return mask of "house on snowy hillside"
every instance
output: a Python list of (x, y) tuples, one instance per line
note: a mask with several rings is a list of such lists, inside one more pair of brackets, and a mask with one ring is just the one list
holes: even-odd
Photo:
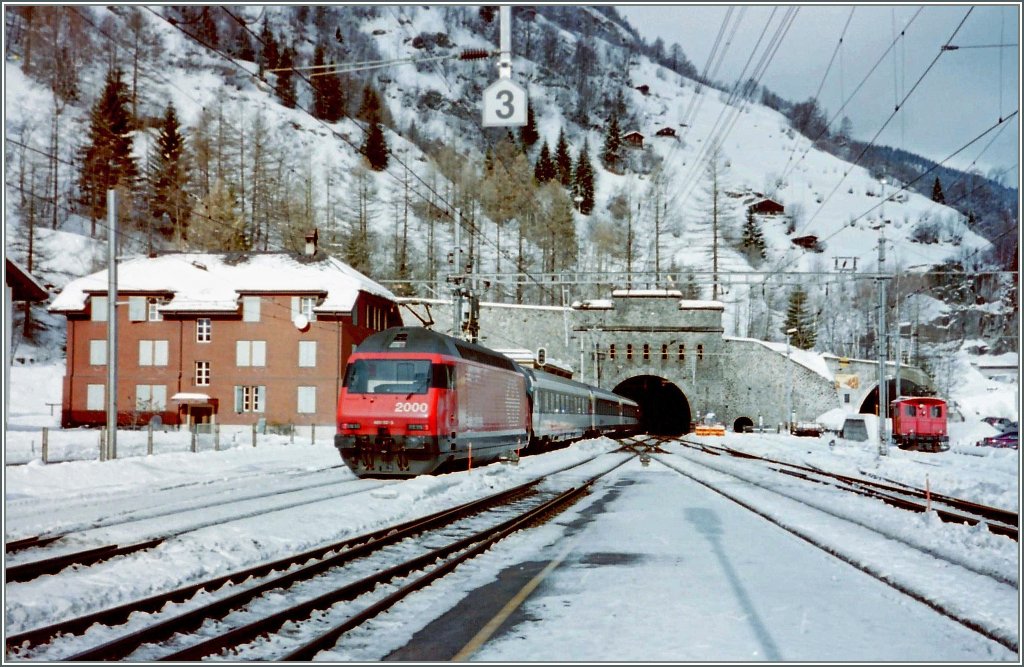
[(6, 429), (7, 417), (7, 407), (10, 403), (10, 380), (9, 373), (14, 347), (13, 306), (14, 302), (34, 302), (43, 301), (49, 297), (46, 287), (26, 269), (16, 262), (5, 258), (4, 329), (7, 333), (6, 347), (7, 355), (5, 362), (5, 401), (4, 424)]
[(623, 143), (630, 147), (642, 148), (644, 144), (644, 135), (638, 131), (633, 130), (623, 134), (622, 139)]
[[(343, 371), (351, 350), (371, 333), (402, 324), (393, 293), (335, 258), (316, 251), (315, 235), (310, 234), (305, 254), (277, 253), (218, 254), (178, 253), (128, 259), (117, 266), (116, 323), (118, 424), (135, 427), (151, 422), (208, 428), (213, 424), (249, 425), (333, 424)], [(103, 271), (72, 281), (56, 298), (49, 310), (67, 316), (66, 374), (63, 389), (62, 426), (105, 425), (107, 393), (108, 273)]]
[(784, 213), (785, 209), (781, 203), (769, 198), (761, 198), (755, 200), (748, 204), (748, 211), (756, 215), (780, 215)]

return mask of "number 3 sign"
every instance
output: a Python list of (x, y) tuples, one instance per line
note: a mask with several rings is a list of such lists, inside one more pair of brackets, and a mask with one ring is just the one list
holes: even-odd
[(486, 88), (483, 93), (483, 104), (482, 125), (486, 127), (509, 126), (522, 126), (527, 124), (527, 95), (525, 89), (509, 79), (501, 78)]

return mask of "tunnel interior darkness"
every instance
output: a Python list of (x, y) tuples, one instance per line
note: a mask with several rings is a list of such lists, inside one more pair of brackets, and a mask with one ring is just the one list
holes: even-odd
[[(886, 384), (888, 401), (893, 401), (898, 395), (907, 396), (926, 395), (922, 392), (927, 389), (907, 379), (901, 378), (900, 383), (901, 392), (897, 394), (895, 379), (889, 379)], [(864, 398), (858, 413), (878, 415), (878, 409), (879, 395), (877, 386)]]
[(690, 432), (691, 410), (687, 398), (677, 386), (668, 380), (654, 376), (645, 375), (631, 378), (614, 387), (614, 392), (638, 402), (642, 412), (642, 430), (653, 435), (680, 435)]

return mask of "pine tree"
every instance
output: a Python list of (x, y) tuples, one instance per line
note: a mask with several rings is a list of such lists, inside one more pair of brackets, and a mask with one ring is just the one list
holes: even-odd
[(556, 175), (555, 165), (551, 158), (546, 140), (542, 145), (534, 171), (534, 177), (538, 184), (542, 184), (554, 180)]
[(356, 114), (357, 119), (365, 121), (369, 123), (375, 120), (379, 121), (382, 119), (381, 106), (381, 102), (378, 93), (371, 85), (368, 84), (363, 88), (361, 102)]
[(245, 221), (238, 208), (236, 197), (231, 187), (218, 180), (206, 197), (201, 200), (193, 211), (190, 226), (193, 230), (193, 245), (205, 250), (222, 252), (239, 251), (247, 251), (251, 249), (251, 243), (245, 232)]
[(593, 168), (590, 161), (588, 143), (586, 140), (577, 160), (573, 172), (573, 199), (580, 198), (577, 209), (584, 215), (589, 215), (593, 210), (595, 202), (595, 180)]
[(259, 63), (260, 65), (260, 73), (262, 74), (265, 69), (276, 69), (279, 65), (279, 59), (280, 55), (277, 41), (273, 33), (269, 27), (269, 21), (265, 21), (259, 38), (262, 45)]
[(808, 294), (800, 287), (796, 287), (790, 294), (786, 317), (781, 329), (784, 334), (791, 329), (798, 329), (790, 338), (792, 344), (800, 349), (812, 349), (815, 345), (817, 333), (814, 326), (814, 318), (808, 311)]
[(758, 257), (763, 260), (767, 257), (766, 246), (763, 235), (752, 211), (748, 209), (746, 220), (742, 232), (741, 247), (746, 255), (750, 258)]
[(386, 168), (389, 160), (388, 152), (388, 148), (381, 124), (378, 120), (374, 119), (371, 123), (364, 142), (361, 148), (361, 152), (366, 158), (371, 168), (376, 171), (381, 171)]
[(934, 201), (940, 204), (945, 204), (945, 199), (941, 183), (938, 177), (936, 177), (933, 186), (931, 198)]
[(519, 131), (519, 137), (524, 149), (527, 150), (534, 145), (539, 138), (536, 121), (534, 113), (533, 106), (529, 104), (527, 115), (527, 121), (526, 125), (521, 127)]
[(290, 108), (295, 108), (297, 101), (295, 82), (293, 77), (294, 53), (291, 47), (286, 47), (283, 51), (280, 58), (279, 67), (282, 70), (277, 72), (277, 80), (275, 88), (276, 93), (284, 106)]
[[(312, 87), (314, 107), (313, 111), (315, 117), (331, 122), (336, 122), (342, 117), (344, 108), (344, 100), (340, 77), (335, 73), (323, 73), (324, 69), (314, 70), (310, 77)], [(314, 66), (324, 66), (326, 49), (322, 43), (318, 43), (314, 51)]]
[(186, 159), (185, 142), (173, 104), (169, 103), (165, 111), (158, 135), (154, 152), (149, 161), (148, 174), (151, 195), (149, 204), (150, 212), (154, 219), (161, 220), (158, 230), (165, 236), (173, 237), (181, 241), (187, 240), (187, 231), (190, 208), (186, 187), (188, 180), (188, 168)]
[(619, 173), (622, 161), (622, 140), (618, 114), (613, 112), (609, 120), (606, 131), (605, 139), (601, 154), (601, 163), (607, 170), (615, 173)]
[(219, 47), (220, 40), (218, 28), (217, 24), (210, 12), (211, 7), (203, 7), (198, 11), (196, 32), (202, 41), (209, 47), (215, 49)]
[(86, 207), (93, 224), (92, 234), (95, 234), (95, 220), (102, 218), (106, 213), (107, 190), (118, 188), (132, 188), (137, 176), (137, 168), (132, 155), (131, 119), (128, 109), (129, 103), (126, 86), (122, 80), (121, 70), (116, 68), (108, 71), (103, 91), (91, 111), (88, 140), (81, 150), (82, 166), (79, 183), (82, 202)]
[(564, 133), (564, 129), (560, 130), (558, 141), (557, 140), (554, 159), (558, 181), (564, 186), (568, 188), (572, 185), (573, 177), (572, 160)]

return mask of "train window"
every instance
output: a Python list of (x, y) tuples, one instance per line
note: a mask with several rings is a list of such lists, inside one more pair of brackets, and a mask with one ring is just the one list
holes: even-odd
[(915, 406), (911, 405), (907, 405), (906, 408), (905, 414), (908, 416), (916, 416), (916, 411)]
[(667, 361), (668, 357), (668, 345), (663, 343), (661, 349), (661, 357), (663, 361)]
[(931, 416), (934, 418), (938, 418), (942, 416), (942, 406), (932, 406), (931, 411)]
[(614, 343), (609, 344), (609, 358), (613, 361), (616, 357), (616, 347)]
[(678, 362), (685, 362), (685, 344), (678, 344)]
[(630, 342), (630, 344), (627, 344), (627, 348), (626, 355), (627, 360), (632, 360), (633, 356), (633, 346)]
[(644, 343), (643, 346), (643, 359), (646, 361), (650, 359), (650, 346), (648, 343)]
[(697, 347), (697, 359), (698, 361), (703, 360), (703, 355), (704, 349), (702, 344), (698, 344)]

